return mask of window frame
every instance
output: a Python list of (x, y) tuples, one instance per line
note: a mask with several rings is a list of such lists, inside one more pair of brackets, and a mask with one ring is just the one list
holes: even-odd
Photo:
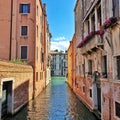
[[(20, 28), (20, 37), (28, 37), (28, 29), (29, 29), (28, 25), (21, 25)], [(26, 27), (25, 26), (27, 27), (27, 35), (22, 35), (22, 27)]]
[(104, 78), (108, 78), (108, 67), (107, 69), (108, 63), (108, 56), (107, 55), (103, 55), (102, 58), (102, 77)]
[[(19, 13), (25, 15), (29, 14), (30, 12), (30, 3), (20, 3), (19, 6)], [(28, 11), (27, 12), (23, 12), (23, 5), (27, 5), (28, 7)], [(21, 11), (21, 9), (22, 9), (22, 10)]]
[[(28, 45), (24, 45), (20, 45), (20, 58), (22, 60), (28, 60)], [(26, 46), (27, 48), (27, 58), (26, 59), (22, 59), (21, 56), (22, 50), (21, 52), (22, 49), (21, 48), (23, 47)]]

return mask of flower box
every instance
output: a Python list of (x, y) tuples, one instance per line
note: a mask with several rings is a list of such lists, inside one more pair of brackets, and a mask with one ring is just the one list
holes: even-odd
[(92, 37), (96, 36), (94, 35), (98, 35), (102, 36), (104, 34), (104, 30), (96, 30), (98, 31), (93, 31), (89, 33), (88, 34), (87, 36), (83, 38), (81, 42), (78, 44), (77, 48), (79, 48), (83, 46), (85, 44), (91, 39), (92, 39)]
[(117, 17), (111, 17), (109, 18), (105, 21), (101, 27), (104, 29), (106, 29), (110, 27), (112, 25), (117, 22)]

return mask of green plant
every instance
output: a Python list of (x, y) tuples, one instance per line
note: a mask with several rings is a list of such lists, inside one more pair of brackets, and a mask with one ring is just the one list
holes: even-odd
[(19, 64), (25, 64), (23, 65), (27, 64), (26, 61), (22, 61), (22, 60), (18, 58), (16, 59), (12, 59), (11, 62)]

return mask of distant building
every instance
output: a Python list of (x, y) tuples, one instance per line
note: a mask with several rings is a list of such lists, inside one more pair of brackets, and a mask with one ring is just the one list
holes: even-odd
[(74, 50), (75, 46), (75, 41), (76, 39), (75, 34), (72, 39), (72, 41), (70, 41), (70, 44), (67, 52), (68, 54), (68, 74), (67, 78), (69, 86), (73, 89), (73, 81), (75, 78), (75, 48)]
[(48, 85), (51, 80), (51, 61), (50, 48), (50, 40), (52, 36), (49, 30), (49, 25), (47, 25), (47, 32), (45, 33), (47, 33), (46, 37), (47, 35), (46, 40), (46, 48), (45, 46), (46, 52), (46, 85)]
[(52, 56), (51, 65), (51, 75), (54, 76), (66, 76), (67, 74), (67, 67), (68, 69), (67, 64), (67, 51), (63, 52), (63, 51), (54, 50), (56, 51), (51, 51), (51, 58)]

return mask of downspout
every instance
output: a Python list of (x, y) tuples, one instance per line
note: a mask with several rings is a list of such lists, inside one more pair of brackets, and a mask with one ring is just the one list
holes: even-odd
[[(35, 26), (34, 37), (34, 41), (35, 39), (34, 44), (34, 56), (33, 69), (33, 100), (36, 96), (36, 89), (37, 91), (36, 86), (36, 7), (34, 9), (35, 13), (34, 16), (35, 22), (32, 23), (35, 25), (34, 28)], [(35, 7), (36, 5), (36, 0), (35, 2)], [(34, 24), (34, 23), (35, 23), (35, 24)]]
[(11, 60), (11, 53), (12, 49), (11, 51), (12, 47), (12, 19), (13, 7), (13, 0), (11, 0), (11, 10), (10, 23), (10, 42), (9, 55), (9, 60)]

